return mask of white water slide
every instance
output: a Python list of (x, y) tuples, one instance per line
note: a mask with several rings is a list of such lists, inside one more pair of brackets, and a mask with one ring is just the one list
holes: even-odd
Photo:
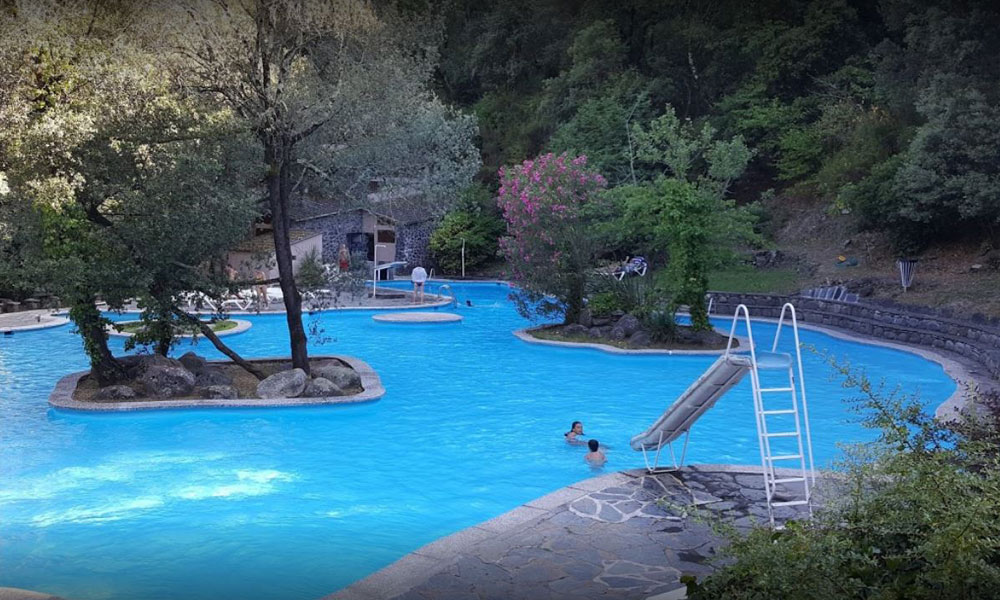
[[(648, 472), (652, 473), (679, 469), (683, 465), (691, 426), (747, 374), (751, 375), (753, 404), (766, 486), (769, 514), (772, 506), (810, 504), (810, 479), (814, 478), (812, 449), (797, 323), (794, 307), (787, 303), (782, 309), (771, 351), (759, 351), (755, 348), (748, 310), (743, 304), (738, 307), (734, 316), (726, 352), (721, 356), (669, 406), (651, 426), (631, 439), (631, 448), (643, 452)], [(777, 484), (802, 483), (804, 499), (784, 502), (772, 502)], [(795, 345), (795, 355), (776, 352), (785, 318), (790, 315)], [(777, 387), (761, 387), (760, 370), (787, 371), (788, 384)], [(745, 321), (749, 350), (740, 352), (732, 352), (732, 343), (741, 314)], [(773, 438), (796, 438), (797, 452), (777, 454), (771, 451)], [(775, 464), (792, 460), (801, 473), (794, 477), (779, 476)], [(764, 407), (764, 394), (784, 393), (787, 400), (780, 408)], [(785, 431), (769, 431), (768, 416), (786, 415)], [(685, 440), (680, 462), (676, 460), (671, 443), (684, 434)], [(669, 450), (673, 467), (659, 468), (660, 453), (665, 445)], [(789, 415), (795, 427), (790, 430), (787, 422)], [(802, 412), (801, 417), (799, 411), (800, 400)]]
[[(643, 432), (631, 438), (631, 447), (637, 451), (659, 450), (690, 430), (691, 426), (727, 392), (742, 380), (752, 367), (752, 361), (749, 353), (733, 353), (721, 356), (669, 406), (659, 419)], [(771, 368), (788, 368), (792, 359), (789, 354), (757, 353), (758, 368), (763, 369), (770, 367), (764, 365), (775, 365)]]

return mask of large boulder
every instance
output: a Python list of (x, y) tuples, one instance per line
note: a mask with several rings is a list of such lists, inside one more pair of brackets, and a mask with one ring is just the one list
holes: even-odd
[(565, 326), (562, 331), (564, 335), (571, 336), (576, 336), (587, 335), (589, 330), (588, 328), (581, 324), (574, 323), (569, 325)]
[(615, 328), (619, 328), (623, 330), (626, 337), (630, 336), (634, 333), (639, 330), (641, 326), (639, 320), (634, 316), (630, 314), (626, 314), (621, 317), (615, 325)]
[(233, 378), (222, 370), (216, 367), (207, 366), (200, 371), (196, 372), (196, 385), (200, 387), (217, 386), (230, 386), (233, 382)]
[(625, 340), (628, 336), (624, 329), (617, 326), (613, 327), (607, 335), (608, 338), (615, 341), (621, 341)]
[(341, 396), (345, 395), (343, 390), (330, 380), (322, 377), (318, 377), (310, 380), (307, 384), (302, 396), (311, 398), (324, 397)]
[(292, 398), (297, 397), (302, 394), (305, 389), (307, 383), (308, 377), (302, 369), (297, 368), (285, 371), (281, 371), (270, 376), (260, 382), (257, 387), (257, 394), (259, 398)]
[(338, 365), (328, 364), (311, 367), (311, 372), (314, 377), (327, 379), (343, 390), (362, 387), (360, 375), (354, 369)]
[(118, 401), (135, 399), (137, 396), (136, 392), (130, 387), (125, 385), (112, 385), (100, 389), (92, 398), (93, 401)]
[(154, 364), (147, 366), (139, 377), (139, 381), (148, 396), (159, 398), (168, 398), (189, 395), (195, 387), (195, 375), (174, 361), (178, 365), (166, 364)]
[(137, 378), (149, 368), (153, 366), (162, 366), (179, 367), (184, 368), (183, 364), (177, 360), (157, 354), (137, 354), (117, 357), (115, 358), (125, 369), (130, 378)]
[(235, 399), (239, 397), (238, 391), (232, 385), (212, 385), (205, 387), (205, 397), (211, 399)]
[(177, 359), (183, 366), (193, 373), (198, 374), (205, 369), (207, 362), (204, 358), (199, 356), (192, 351), (189, 351)]
[(591, 311), (589, 308), (585, 308), (580, 311), (578, 319), (578, 323), (584, 327), (589, 328), (593, 326), (593, 316)]
[(636, 347), (646, 347), (650, 345), (652, 341), (650, 334), (642, 329), (632, 334), (629, 338), (629, 344)]

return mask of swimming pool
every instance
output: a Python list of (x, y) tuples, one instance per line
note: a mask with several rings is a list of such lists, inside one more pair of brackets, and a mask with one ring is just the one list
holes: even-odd
[[(369, 363), (380, 375), (388, 393), (378, 402), (356, 406), (271, 409), (156, 411), (133, 414), (88, 414), (50, 410), (46, 398), (60, 376), (87, 367), (80, 343), (69, 326), (0, 337), (0, 586), (35, 588), (77, 600), (196, 598), (310, 599), (335, 591), (434, 539), (489, 518), (560, 487), (592, 475), (579, 450), (561, 441), (572, 420), (583, 420), (587, 433), (610, 445), (608, 470), (642, 466), (641, 455), (628, 449), (629, 437), (643, 430), (715, 357), (617, 356), (593, 350), (555, 348), (524, 343), (510, 333), (526, 325), (507, 300), (504, 284), (454, 284), (464, 321), (453, 325), (399, 325), (374, 323), (371, 310), (316, 315), (328, 343), (311, 346), (312, 352), (351, 354)], [(747, 379), (692, 428), (688, 462), (758, 464), (759, 456)], [(904, 352), (843, 341), (803, 329), (802, 341), (866, 367), (872, 375), (919, 390), (928, 403), (946, 400), (956, 387), (938, 365)], [(867, 435), (844, 410), (845, 392), (820, 357), (806, 353), (806, 373), (817, 467), (836, 457), (836, 442), (862, 440)], [(288, 354), (284, 315), (249, 316), (253, 329), (225, 340), (248, 357)], [(762, 322), (753, 329), (758, 339), (769, 339), (774, 326)], [(218, 358), (210, 344), (199, 342), (197, 352)], [(177, 355), (191, 348), (180, 342)]]

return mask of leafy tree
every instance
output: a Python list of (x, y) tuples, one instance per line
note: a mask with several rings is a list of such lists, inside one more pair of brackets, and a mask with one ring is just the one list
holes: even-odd
[(918, 130), (897, 173), (895, 183), (899, 199), (898, 216), (921, 226), (918, 231), (939, 234), (968, 226), (981, 227), (995, 231), (1000, 222), (1000, 131), (1000, 104), (990, 101), (978, 90), (950, 90), (944, 98), (940, 88), (930, 88), (921, 107), (928, 117), (928, 122)]
[(565, 155), (547, 154), (500, 171), (501, 185), (498, 199), (508, 227), (508, 236), (500, 240), (500, 246), (507, 260), (511, 277), (518, 287), (513, 295), (520, 313), (526, 316), (563, 314), (565, 323), (576, 322), (582, 309), (587, 280), (592, 272), (598, 249), (588, 231), (585, 208), (607, 183), (601, 175), (587, 169), (585, 155), (570, 159)]
[(434, 259), (444, 272), (459, 273), (462, 267), (462, 250), (464, 242), (465, 254), (465, 265), (467, 269), (475, 269), (496, 260), (499, 247), (499, 238), (505, 233), (505, 224), (497, 210), (495, 200), (486, 187), (479, 185), (474, 185), (464, 190), (456, 210), (446, 215), (432, 235), (429, 246)]
[(675, 303), (689, 305), (695, 329), (710, 329), (704, 298), (707, 291), (709, 269), (719, 264), (732, 250), (734, 244), (758, 240), (752, 229), (753, 215), (747, 208), (738, 208), (727, 195), (731, 183), (742, 174), (752, 154), (740, 138), (717, 139), (715, 129), (705, 123), (699, 130), (692, 122), (678, 118), (671, 106), (646, 127), (635, 125), (634, 133), (638, 144), (637, 157), (662, 173), (654, 179), (640, 184), (620, 187), (612, 193), (624, 201), (624, 217), (621, 228), (631, 227), (635, 235), (643, 237), (649, 250), (669, 252), (668, 271)]
[(140, 41), (121, 34), (134, 24), (132, 12), (111, 10), (90, 13), (84, 8), (54, 4), (37, 16), (29, 11), (17, 22), (26, 30), (40, 35), (8, 38), (2, 51), (16, 56), (7, 81), (13, 91), (1, 109), (6, 123), (0, 145), (9, 184), (4, 203), (4, 218), (13, 217), (36, 233), (20, 273), (58, 292), (67, 303), (91, 359), (93, 376), (103, 385), (125, 374), (107, 348), (106, 321), (94, 306), (97, 296), (120, 309), (128, 298), (137, 298), (142, 308), (149, 341), (164, 355), (173, 341), (172, 321), (190, 317), (178, 309), (176, 298), (181, 291), (203, 289), (217, 296), (224, 288), (204, 265), (244, 235), (246, 225), (256, 212), (242, 177), (233, 171), (247, 145), (235, 134), (229, 116), (175, 95), (163, 74), (148, 69), (149, 53)]
[[(293, 365), (308, 372), (307, 338), (302, 322), (302, 299), (294, 280), (289, 231), (291, 202), (297, 182), (308, 182), (312, 193), (343, 193), (360, 201), (367, 197), (367, 186), (373, 178), (405, 188), (403, 196), (441, 198), (443, 188), (466, 185), (479, 164), (471, 143), (475, 123), (440, 104), (426, 88), (436, 62), (437, 29), (430, 20), (357, 1), (243, 0), (232, 4), (190, 0), (156, 7), (162, 18), (175, 29), (170, 41), (178, 51), (167, 66), (192, 87), (229, 107), (255, 135), (261, 149), (265, 194), (272, 219), (276, 261), (285, 304)], [(380, 165), (403, 164), (404, 172), (373, 172), (365, 167), (376, 156)]]

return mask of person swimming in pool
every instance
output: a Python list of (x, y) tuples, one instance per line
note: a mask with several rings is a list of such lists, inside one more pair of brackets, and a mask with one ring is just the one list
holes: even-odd
[(581, 438), (584, 434), (582, 422), (578, 421), (573, 421), (570, 430), (563, 435), (568, 443), (582, 445), (585, 441)]
[(607, 458), (603, 451), (600, 450), (600, 444), (598, 440), (594, 439), (590, 439), (587, 443), (590, 451), (584, 457), (585, 461), (592, 466), (602, 466), (607, 462)]

